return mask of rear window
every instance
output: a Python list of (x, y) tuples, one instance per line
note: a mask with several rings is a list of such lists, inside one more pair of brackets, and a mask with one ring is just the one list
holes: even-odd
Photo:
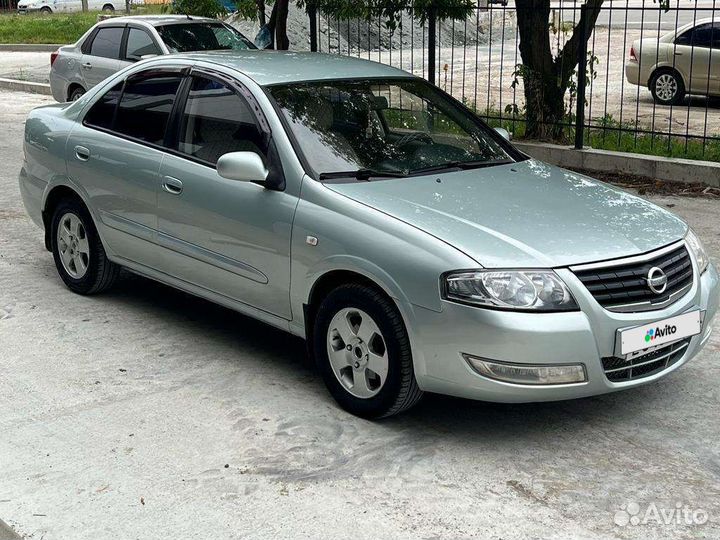
[(120, 47), (124, 30), (124, 28), (100, 28), (96, 34), (91, 44), (89, 54), (95, 56), (115, 59), (119, 59)]
[(184, 23), (182, 24), (174, 24), (157, 27), (157, 31), (168, 48), (172, 53), (198, 51), (225, 50), (243, 50), (256, 48), (248, 39), (235, 29), (222, 23)]

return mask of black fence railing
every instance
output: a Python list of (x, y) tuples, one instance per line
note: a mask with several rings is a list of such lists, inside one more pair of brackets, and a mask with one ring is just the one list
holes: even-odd
[(17, 6), (18, 0), (0, 0), (0, 12), (16, 11), (17, 10)]
[[(692, 3), (674, 0), (667, 11), (651, 0), (605, 1), (594, 28), (584, 37), (588, 47), (579, 47), (573, 79), (565, 96), (565, 116), (553, 122), (561, 127), (566, 141), (581, 146), (720, 161), (720, 0), (698, 0)], [(355, 19), (335, 19), (310, 11), (310, 49), (318, 51), (353, 56), (386, 63), (425, 78), (464, 102), (492, 125), (507, 127), (517, 137), (524, 137), (527, 120), (518, 28), (518, 9), (511, 4), (507, 6), (496, 4), (475, 8), (465, 20), (439, 20), (429, 15), (424, 21), (412, 9), (404, 10), (391, 31), (383, 18)], [(555, 56), (573, 35), (585, 7), (579, 2), (553, 2), (549, 18), (550, 48)]]

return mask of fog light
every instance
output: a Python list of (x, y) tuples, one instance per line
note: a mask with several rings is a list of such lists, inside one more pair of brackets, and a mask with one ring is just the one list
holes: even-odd
[(481, 375), (496, 380), (518, 384), (531, 385), (550, 385), (580, 383), (587, 380), (585, 369), (582, 364), (558, 365), (544, 365), (516, 364), (499, 362), (464, 354), (463, 356), (473, 369)]

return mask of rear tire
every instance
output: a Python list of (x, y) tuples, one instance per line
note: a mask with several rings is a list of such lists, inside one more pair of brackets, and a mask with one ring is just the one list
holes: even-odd
[(53, 256), (58, 273), (66, 286), (74, 292), (85, 295), (95, 294), (105, 291), (113, 285), (119, 275), (120, 267), (108, 259), (103, 246), (88, 210), (79, 200), (65, 199), (58, 204), (54, 211), (51, 223), (51, 245)]
[(315, 320), (313, 336), (313, 351), (318, 368), (331, 394), (344, 409), (358, 416), (371, 419), (391, 416), (408, 409), (417, 403), (423, 395), (415, 380), (410, 343), (402, 318), (392, 301), (375, 289), (362, 284), (346, 284), (336, 288), (321, 302)]
[(664, 105), (676, 105), (681, 103), (685, 96), (686, 92), (682, 78), (678, 72), (672, 69), (659, 69), (653, 75), (649, 83), (649, 87), (653, 97), (656, 102)]
[(77, 87), (76, 87), (70, 92), (69, 97), (69, 101), (75, 101), (81, 98), (85, 93), (85, 89), (79, 86)]

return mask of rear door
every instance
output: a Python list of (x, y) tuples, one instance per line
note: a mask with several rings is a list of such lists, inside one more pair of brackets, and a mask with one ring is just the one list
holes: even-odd
[(88, 111), (81, 124), (75, 127), (68, 140), (68, 174), (85, 189), (108, 247), (116, 256), (147, 266), (157, 267), (156, 231), (157, 227), (157, 193), (158, 171), (165, 153), (165, 140), (170, 114), (184, 75), (181, 69), (159, 69), (155, 68), (135, 74), (106, 92)]
[(125, 26), (101, 26), (87, 43), (83, 45), (83, 55), (81, 61), (81, 67), (87, 90), (121, 69), (120, 54), (124, 36)]
[(674, 65), (682, 75), (688, 92), (705, 95), (717, 91), (718, 79), (717, 75), (719, 58), (718, 57), (718, 49), (713, 49), (713, 35), (715, 31), (713, 23), (705, 23), (688, 30), (676, 38), (674, 46)]

